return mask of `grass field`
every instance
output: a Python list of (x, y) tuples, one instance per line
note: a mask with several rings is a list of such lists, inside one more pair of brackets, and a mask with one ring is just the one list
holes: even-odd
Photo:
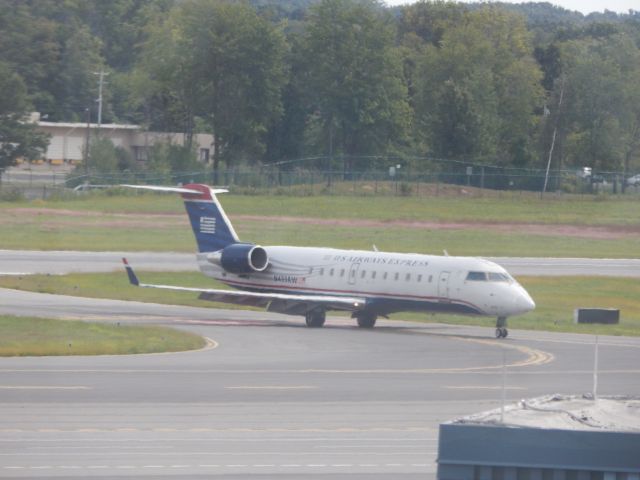
[[(575, 197), (562, 200), (512, 196), (502, 198), (416, 197), (302, 197), (225, 195), (221, 200), (241, 238), (256, 243), (368, 249), (374, 244), (381, 250), (440, 254), (444, 249), (457, 255), (504, 256), (640, 257), (640, 221), (637, 214), (638, 199), (580, 199)], [(0, 248), (54, 250), (98, 250), (195, 251), (194, 240), (180, 200), (172, 195), (141, 194), (117, 196), (102, 195), (80, 196), (72, 200), (0, 203), (0, 222), (3, 226)], [(438, 222), (461, 222), (460, 226), (453, 228), (439, 228)], [(277, 216), (293, 217), (291, 221), (278, 221)], [(410, 222), (435, 222), (426, 226)], [(597, 228), (598, 232), (588, 232), (588, 228)], [(574, 230), (567, 235), (567, 225)], [(370, 223), (352, 225), (365, 220)], [(536, 232), (535, 225), (544, 226)]]
[(106, 324), (24, 317), (0, 316), (0, 356), (43, 356), (76, 355), (129, 354), (168, 352), (192, 350), (204, 347), (206, 343), (203, 338), (193, 334), (163, 327), (139, 326), (124, 326), (117, 324)]
[[(540, 198), (536, 195), (505, 192), (478, 196), (444, 195), (423, 197), (234, 195), (221, 196), (222, 202), (241, 239), (268, 245), (326, 246), (369, 250), (374, 243), (380, 250), (439, 254), (445, 249), (452, 255), (640, 258), (639, 197), (572, 196)], [(0, 249), (137, 251), (195, 251), (195, 242), (180, 199), (173, 195), (100, 193), (61, 200), (22, 202), (0, 202)], [(640, 336), (640, 281), (629, 279), (566, 277), (519, 277), (538, 305), (535, 311), (509, 320), (511, 328)], [(8, 317), (0, 317), (0, 355), (51, 355), (152, 352), (186, 350), (202, 347), (204, 339), (164, 328), (130, 327)], [(82, 274), (59, 276), (0, 277), (0, 286), (50, 293), (208, 307), (239, 308), (232, 305), (198, 301), (195, 294), (131, 288), (124, 273)], [(610, 307), (622, 309), (620, 326), (589, 326), (572, 324), (575, 307)], [(143, 282), (220, 288), (224, 287), (197, 273), (174, 273), (140, 272)], [(392, 316), (398, 319), (493, 326), (496, 319), (405, 313)], [(460, 227), (440, 228), (441, 223), (461, 223)]]
[[(505, 192), (499, 196), (481, 197), (438, 196), (419, 197), (333, 196), (316, 196), (308, 197), (276, 195), (241, 195), (225, 194), (220, 198), (229, 215), (283, 215), (308, 218), (349, 219), (353, 218), (386, 221), (394, 220), (473, 221), (588, 225), (637, 226), (640, 220), (637, 213), (640, 197), (579, 196), (547, 197), (541, 199), (536, 195), (521, 195), (517, 193)], [(182, 202), (177, 196), (169, 194), (129, 193), (125, 191), (121, 194), (111, 195), (98, 193), (60, 200), (9, 202), (0, 203), (0, 210), (19, 207), (35, 209), (44, 208), (112, 213), (139, 213), (162, 214), (183, 212)]]
[[(518, 277), (519, 281), (529, 292), (536, 303), (536, 309), (528, 314), (508, 319), (510, 328), (536, 330), (612, 335), (640, 336), (640, 280), (630, 279), (598, 277)], [(621, 310), (621, 319), (619, 325), (578, 325), (573, 322), (573, 312), (575, 308), (615, 308)], [(495, 319), (480, 317), (460, 317), (448, 316), (444, 318), (433, 316), (430, 321), (471, 325), (481, 325), (491, 327), (495, 326)], [(406, 318), (414, 320), (423, 321), (412, 314), (407, 314)]]
[[(509, 319), (510, 327), (525, 329), (640, 336), (640, 280), (593, 277), (522, 277), (518, 279), (532, 296), (537, 305), (536, 310), (525, 315)], [(60, 276), (50, 276), (0, 277), (0, 287), (100, 298), (111, 298), (183, 305), (229, 308), (240, 308), (233, 305), (199, 301), (196, 294), (136, 288), (129, 285), (124, 273), (107, 274), (79, 274)], [(224, 286), (197, 273), (176, 273), (138, 272), (143, 282), (210, 288), (224, 288)], [(573, 324), (573, 310), (578, 307), (621, 308), (621, 321), (620, 325), (594, 326)], [(399, 313), (392, 318), (431, 322), (458, 323), (495, 326), (495, 319), (480, 317), (463, 317), (410, 313)]]

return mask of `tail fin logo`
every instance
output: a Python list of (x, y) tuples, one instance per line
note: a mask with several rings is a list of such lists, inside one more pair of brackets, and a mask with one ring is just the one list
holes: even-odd
[(208, 217), (202, 216), (204, 217), (200, 217), (200, 233), (216, 234), (216, 217)]

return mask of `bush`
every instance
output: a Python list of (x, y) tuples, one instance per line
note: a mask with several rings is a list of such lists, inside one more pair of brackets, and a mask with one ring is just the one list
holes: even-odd
[(411, 185), (410, 184), (406, 182), (402, 182), (399, 186), (399, 194), (402, 196), (411, 196), (412, 194), (413, 189)]
[(23, 192), (19, 189), (14, 187), (0, 187), (0, 201), (11, 202), (16, 202), (21, 201), (25, 199)]

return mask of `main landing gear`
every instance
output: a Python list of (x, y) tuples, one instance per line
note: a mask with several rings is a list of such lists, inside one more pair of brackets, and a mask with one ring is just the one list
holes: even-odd
[(506, 338), (508, 335), (508, 331), (506, 327), (507, 323), (507, 318), (505, 317), (499, 317), (497, 318), (495, 334), (496, 338)]
[(377, 319), (376, 315), (370, 312), (359, 312), (355, 316), (357, 320), (358, 326), (361, 328), (365, 328), (370, 329), (374, 327)]
[(317, 309), (319, 310), (313, 310), (305, 314), (305, 318), (307, 327), (314, 328), (319, 328), (323, 326), (325, 322), (326, 316), (326, 312), (323, 310)]
[[(306, 313), (305, 318), (307, 327), (314, 328), (319, 328), (324, 325), (326, 318), (326, 312), (321, 309), (316, 309)], [(370, 312), (358, 312), (352, 316), (356, 318), (359, 327), (362, 328), (370, 329), (374, 327), (377, 319), (376, 315)]]

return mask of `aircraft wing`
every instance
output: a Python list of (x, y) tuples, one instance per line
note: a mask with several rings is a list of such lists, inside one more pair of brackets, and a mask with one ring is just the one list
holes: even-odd
[(301, 295), (278, 293), (255, 292), (236, 290), (209, 289), (140, 283), (135, 273), (125, 258), (122, 259), (131, 284), (137, 286), (145, 288), (152, 288), (199, 293), (199, 298), (204, 300), (258, 307), (266, 307), (268, 311), (298, 315), (302, 315), (320, 306), (327, 309), (336, 310), (354, 311), (364, 309), (366, 298), (317, 295)]

